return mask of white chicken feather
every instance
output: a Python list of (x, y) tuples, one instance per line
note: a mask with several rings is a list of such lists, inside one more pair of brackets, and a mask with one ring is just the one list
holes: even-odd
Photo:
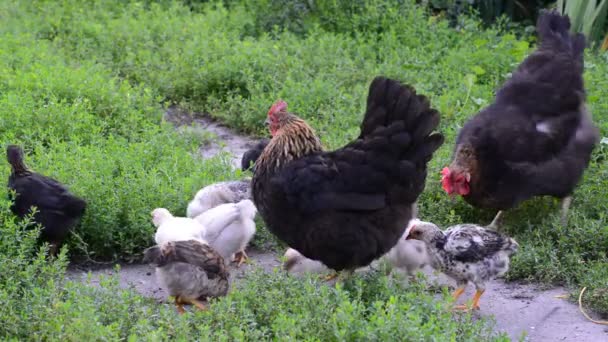
[(193, 218), (196, 217), (210, 209), (222, 204), (231, 203), (236, 203), (245, 199), (251, 199), (250, 180), (242, 180), (240, 181), (231, 181), (221, 182), (209, 185), (199, 190), (195, 195), (193, 199), (189, 204), (187, 208), (187, 217)]
[(155, 241), (159, 246), (171, 241), (179, 241), (196, 240), (206, 244), (200, 233), (206, 228), (199, 222), (191, 218), (179, 217), (175, 217), (166, 208), (156, 208), (151, 212), (153, 224), (157, 229), (155, 236)]
[(255, 206), (251, 200), (246, 199), (236, 203), (228, 203), (219, 205), (210, 209), (195, 217), (196, 221), (201, 224), (204, 228), (201, 233), (201, 237), (205, 240), (226, 260), (232, 260), (234, 254), (237, 253), (241, 256), (237, 257), (240, 266), (246, 257), (245, 248), (254, 235), (256, 230), (255, 222), (254, 220), (257, 210)]
[(413, 226), (421, 221), (418, 219), (412, 219), (401, 238), (397, 243), (383, 258), (388, 261), (390, 266), (398, 269), (405, 270), (410, 277), (414, 276), (417, 271), (430, 264), (430, 258), (425, 243), (421, 241), (408, 239), (407, 238)]

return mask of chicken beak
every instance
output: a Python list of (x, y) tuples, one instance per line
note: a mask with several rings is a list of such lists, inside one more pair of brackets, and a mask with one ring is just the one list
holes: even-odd
[(264, 122), (265, 127), (266, 126), (270, 126), (270, 118), (266, 118)]

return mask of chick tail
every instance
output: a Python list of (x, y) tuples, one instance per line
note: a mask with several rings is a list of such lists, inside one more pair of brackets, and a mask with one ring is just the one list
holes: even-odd
[(246, 199), (239, 202), (235, 204), (235, 205), (239, 211), (241, 219), (244, 220), (253, 220), (257, 212), (257, 209), (254, 204), (251, 200)]
[(376, 170), (388, 170), (387, 174), (392, 188), (387, 190), (393, 203), (413, 203), (424, 188), (427, 171), (427, 164), (436, 150), (442, 145), (444, 140), (443, 135), (432, 132), (438, 127), (440, 119), (438, 111), (430, 107), (430, 102), (425, 96), (417, 94), (414, 88), (394, 80), (381, 77), (376, 77), (370, 86), (367, 102), (367, 110), (361, 126), (360, 142), (356, 142), (346, 147), (361, 150), (368, 156), (369, 162)]

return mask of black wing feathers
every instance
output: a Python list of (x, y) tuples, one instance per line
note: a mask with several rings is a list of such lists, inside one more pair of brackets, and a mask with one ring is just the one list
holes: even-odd
[(370, 86), (366, 113), (361, 125), (361, 132), (358, 138), (342, 148), (332, 152), (322, 152), (291, 162), (271, 181), (276, 191), (285, 193), (289, 202), (295, 206), (303, 213), (310, 213), (321, 210), (354, 210), (364, 211), (381, 209), (391, 204), (413, 202), (423, 190), (426, 177), (426, 164), (434, 152), (443, 142), (443, 135), (430, 133), (439, 125), (439, 113), (431, 108), (429, 102), (424, 96), (417, 95), (412, 87), (378, 76)]

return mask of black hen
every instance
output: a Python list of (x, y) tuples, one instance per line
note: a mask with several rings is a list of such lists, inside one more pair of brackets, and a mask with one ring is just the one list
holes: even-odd
[(8, 188), (15, 191), (16, 195), (11, 209), (14, 214), (22, 218), (30, 213), (31, 207), (35, 206), (37, 210), (34, 216), (34, 221), (42, 226), (40, 239), (50, 243), (50, 254), (55, 255), (70, 230), (84, 214), (86, 206), (86, 202), (70, 193), (66, 187), (55, 180), (29, 170), (23, 162), (23, 152), (19, 146), (9, 145), (7, 149), (7, 158), (12, 170), (8, 180)]
[(555, 12), (543, 12), (536, 23), (540, 44), (536, 51), (526, 58), (496, 95), (495, 102), (470, 119), (459, 132), (451, 164), (442, 171), (442, 185), (447, 194), (459, 194), (469, 203), (475, 206), (500, 210), (509, 209), (534, 196), (548, 195), (564, 199), (563, 219), (565, 220), (572, 193), (589, 163), (591, 153), (598, 139), (598, 133), (585, 106), (585, 92), (583, 84), (583, 55), (586, 38), (581, 34), (569, 34), (570, 22), (568, 18)]
[(366, 110), (359, 137), (342, 148), (331, 152), (323, 152), (320, 142), (312, 129), (301, 119), (287, 111), (287, 104), (279, 100), (269, 111), (267, 120), (273, 137), (256, 162), (256, 168), (252, 182), (252, 190), (255, 204), (270, 231), (287, 244), (308, 258), (320, 261), (334, 270), (350, 270), (367, 265), (391, 249), (402, 235), (412, 215), (413, 204), (425, 187), (427, 164), (433, 153), (443, 142), (443, 135), (433, 132), (439, 123), (439, 113), (430, 107), (429, 101), (423, 96), (416, 94), (413, 88), (390, 79), (377, 77), (370, 86)]

